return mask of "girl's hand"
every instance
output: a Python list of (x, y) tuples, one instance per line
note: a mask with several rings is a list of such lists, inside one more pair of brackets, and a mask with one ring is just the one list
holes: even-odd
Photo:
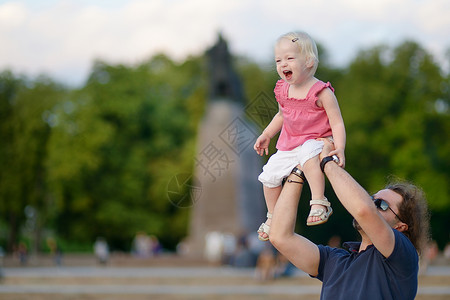
[(268, 155), (268, 149), (270, 142), (270, 137), (263, 133), (257, 139), (254, 145), (254, 149), (257, 153), (258, 155), (263, 156), (264, 154)]
[(340, 148), (339, 148), (332, 151), (329, 154), (330, 156), (335, 155), (339, 158), (339, 163), (338, 165), (343, 168), (345, 168), (345, 156), (344, 149)]

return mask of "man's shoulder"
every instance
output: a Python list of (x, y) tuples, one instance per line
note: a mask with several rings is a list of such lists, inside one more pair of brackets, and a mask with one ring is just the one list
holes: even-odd
[(333, 247), (332, 247), (325, 245), (317, 245), (321, 254), (322, 257), (339, 256), (339, 257), (344, 256), (346, 256), (352, 253), (353, 251), (347, 246), (349, 243), (353, 245), (358, 248), (359, 248), (359, 243), (355, 242), (347, 242), (343, 244), (343, 248)]
[(394, 234), (395, 238), (395, 244), (393, 252), (390, 256), (389, 259), (398, 259), (403, 260), (407, 259), (410, 260), (410, 263), (414, 263), (414, 262), (418, 261), (418, 255), (417, 251), (412, 243), (406, 235), (399, 231), (395, 229), (393, 229)]

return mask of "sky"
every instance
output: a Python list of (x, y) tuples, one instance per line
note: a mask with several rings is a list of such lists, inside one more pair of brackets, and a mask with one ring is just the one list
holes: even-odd
[(33, 0), (0, 0), (0, 71), (8, 69), (16, 73), (32, 77), (44, 74), (61, 83), (73, 86), (82, 86), (89, 75), (94, 61), (98, 59), (110, 64), (139, 64), (154, 55), (163, 52), (174, 60), (181, 61), (191, 55), (199, 55), (215, 43), (220, 31), (228, 42), (231, 54), (248, 57), (259, 62), (272, 62), (274, 42), (280, 35), (290, 31), (302, 30), (307, 32), (326, 49), (330, 62), (336, 66), (343, 66), (352, 60), (360, 50), (383, 44), (394, 47), (409, 39), (418, 43), (442, 63), (450, 46), (450, 0), (444, 0), (224, 0)]

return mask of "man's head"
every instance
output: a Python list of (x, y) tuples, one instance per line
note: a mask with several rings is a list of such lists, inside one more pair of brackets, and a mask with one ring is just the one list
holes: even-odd
[[(385, 189), (381, 190), (373, 195), (374, 205), (376, 205), (382, 215), (388, 224), (393, 228), (405, 234), (410, 240), (416, 249), (421, 254), (429, 239), (429, 217), (427, 204), (425, 196), (422, 190), (414, 185), (404, 182), (389, 183)], [(359, 224), (354, 220), (354, 226), (357, 230), (361, 230)]]
[(395, 229), (401, 232), (406, 232), (409, 226), (399, 214), (399, 207), (402, 203), (403, 199), (401, 195), (389, 189), (383, 189), (378, 192), (371, 197), (375, 205), (379, 210), (379, 211), (390, 226)]
[(414, 185), (406, 182), (397, 182), (395, 183), (391, 183), (386, 186), (386, 189), (394, 192), (400, 196), (402, 201), (398, 205), (398, 215), (408, 226), (407, 230), (403, 231), (403, 232), (411, 241), (419, 253), (424, 249), (429, 240), (429, 216), (428, 207), (424, 192), (421, 189)]

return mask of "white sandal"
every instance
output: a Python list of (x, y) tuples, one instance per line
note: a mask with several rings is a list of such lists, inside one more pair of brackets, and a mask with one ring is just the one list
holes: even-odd
[(322, 224), (328, 221), (329, 216), (333, 213), (333, 211), (331, 207), (331, 203), (327, 200), (327, 198), (322, 199), (324, 200), (312, 200), (310, 201), (310, 205), (322, 205), (326, 207), (326, 210), (322, 208), (318, 209), (312, 209), (310, 212), (308, 217), (318, 217), (321, 219), (320, 220), (312, 222), (307, 222), (307, 226), (312, 226)]
[[(259, 228), (257, 232), (258, 234), (258, 239), (262, 241), (268, 241), (269, 239), (270, 226), (265, 223), (262, 223)], [(267, 238), (263, 238), (259, 233), (265, 233), (267, 234)], [(268, 212), (267, 214), (267, 218), (270, 219), (272, 219), (272, 214)]]

